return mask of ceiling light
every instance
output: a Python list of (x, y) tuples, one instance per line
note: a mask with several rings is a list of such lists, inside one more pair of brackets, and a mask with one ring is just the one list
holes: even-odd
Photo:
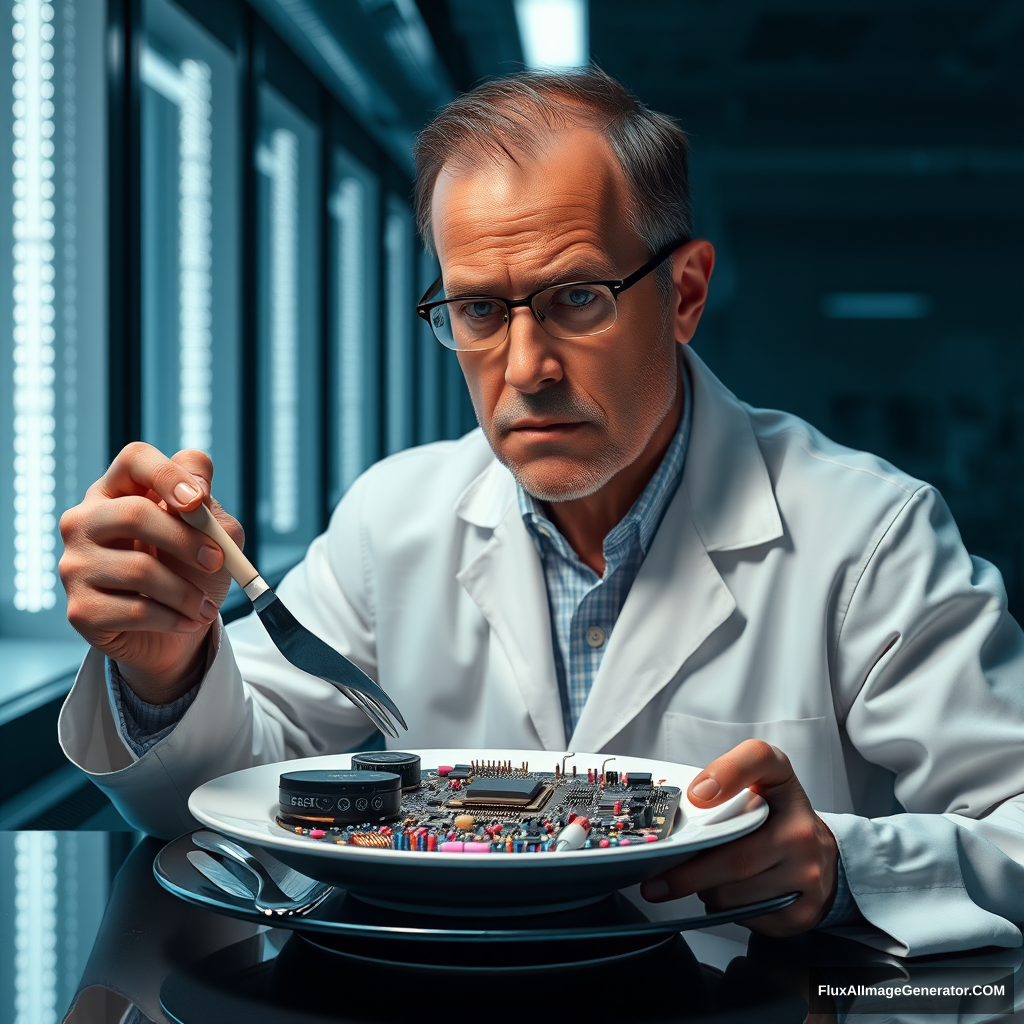
[(577, 67), (587, 65), (589, 57), (588, 0), (515, 0), (515, 11), (525, 64), (532, 69), (547, 69)]

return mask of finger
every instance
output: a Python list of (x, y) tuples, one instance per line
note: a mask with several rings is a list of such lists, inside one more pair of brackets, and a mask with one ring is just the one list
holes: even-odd
[(172, 509), (194, 509), (202, 499), (203, 489), (186, 469), (165, 456), (157, 449), (143, 442), (132, 442), (124, 447), (95, 486), (103, 496), (109, 498), (130, 495), (144, 495), (151, 489)]
[[(142, 552), (96, 548), (90, 567), (80, 574), (80, 581), (93, 590), (107, 596), (124, 594), (143, 595), (182, 616), (205, 624), (216, 618), (219, 609), (207, 593), (173, 571), (157, 559)], [(102, 600), (97, 598), (96, 605), (102, 605)]]
[(757, 876), (776, 867), (782, 861), (785, 851), (762, 835), (763, 829), (750, 836), (700, 854), (683, 864), (645, 883), (641, 891), (645, 899), (654, 902), (681, 898), (703, 890), (712, 889)]
[(94, 504), (90, 514), (89, 537), (96, 545), (107, 546), (126, 540), (137, 541), (165, 553), (181, 563), (205, 573), (213, 573), (220, 569), (223, 563), (222, 551), (214, 542), (176, 516), (170, 515), (148, 499), (140, 496), (125, 496)]
[(209, 628), (209, 622), (191, 619), (144, 595), (107, 594), (101, 608), (94, 610), (85, 621), (85, 629), (80, 629), (69, 608), (68, 617), (74, 627), (87, 638), (105, 632), (114, 634), (124, 632), (195, 633)]
[(171, 461), (185, 469), (200, 485), (204, 493), (204, 498), (209, 498), (212, 488), (214, 469), (212, 461), (206, 453), (197, 449), (185, 449), (179, 451), (172, 456)]
[(763, 795), (767, 792), (797, 781), (788, 757), (777, 748), (761, 740), (749, 739), (741, 743), (711, 763), (694, 778), (687, 791), (688, 798), (697, 806), (712, 806), (734, 796), (745, 787)]

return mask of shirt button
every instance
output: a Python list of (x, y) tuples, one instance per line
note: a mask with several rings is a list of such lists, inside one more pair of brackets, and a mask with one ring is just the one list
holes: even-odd
[(588, 628), (586, 635), (586, 639), (589, 645), (594, 648), (598, 648), (602, 646), (605, 641), (606, 637), (604, 630), (595, 625)]

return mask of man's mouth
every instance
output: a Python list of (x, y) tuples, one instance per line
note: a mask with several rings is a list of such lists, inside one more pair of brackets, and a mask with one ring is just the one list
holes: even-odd
[(522, 438), (532, 440), (553, 439), (567, 436), (586, 424), (582, 421), (563, 421), (544, 419), (524, 419), (514, 423), (508, 432)]

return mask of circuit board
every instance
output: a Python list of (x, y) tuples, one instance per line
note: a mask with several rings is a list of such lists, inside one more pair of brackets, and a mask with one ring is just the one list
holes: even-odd
[(515, 766), (509, 761), (480, 761), (419, 771), (420, 783), (402, 790), (400, 815), (385, 824), (337, 824), (280, 814), (275, 818), (281, 827), (316, 842), (411, 851), (451, 853), (534, 853), (604, 849), (655, 842), (671, 834), (682, 791), (646, 773), (621, 773), (606, 768), (612, 757), (601, 766), (578, 770), (562, 761), (551, 772), (533, 771), (527, 761)]

